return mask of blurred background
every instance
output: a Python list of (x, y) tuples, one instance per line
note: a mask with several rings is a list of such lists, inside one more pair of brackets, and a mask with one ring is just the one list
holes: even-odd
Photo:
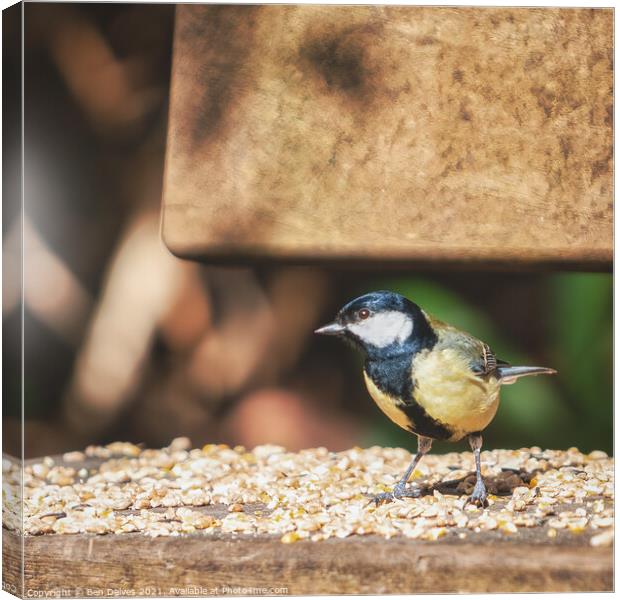
[[(612, 450), (612, 274), (598, 273), (426, 270), (331, 269), (284, 266), (213, 267), (175, 259), (158, 237), (174, 12), (174, 5), (114, 4), (25, 4), (25, 308), (25, 452), (27, 457), (67, 451), (95, 443), (126, 440), (155, 447), (166, 445), (175, 436), (189, 436), (195, 446), (210, 442), (246, 445), (274, 443), (293, 449), (323, 445), (333, 450), (377, 444), (415, 449), (416, 439), (389, 422), (369, 399), (361, 378), (361, 358), (336, 340), (311, 335), (314, 328), (330, 320), (343, 302), (372, 289), (391, 289), (407, 295), (431, 313), (482, 338), (506, 361), (555, 367), (560, 375), (552, 378), (530, 378), (504, 388), (499, 413), (485, 433), (485, 448), (531, 446)], [(5, 285), (3, 298), (4, 448), (19, 455), (20, 391), (19, 331), (20, 319), (19, 287)], [(4, 208), (3, 249), (5, 271), (20, 251), (19, 206)], [(5, 54), (5, 76), (19, 86), (19, 55)], [(8, 150), (17, 165), (19, 147)], [(436, 452), (456, 447), (436, 444)]]

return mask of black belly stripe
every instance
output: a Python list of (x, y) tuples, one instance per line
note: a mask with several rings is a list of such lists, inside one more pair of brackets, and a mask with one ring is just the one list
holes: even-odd
[(453, 430), (448, 427), (444, 424), (437, 420), (432, 418), (420, 404), (413, 402), (400, 408), (415, 425), (415, 427), (409, 427), (411, 432), (438, 440), (445, 440), (450, 438), (454, 434)]
[(445, 440), (453, 436), (454, 431), (446, 425), (431, 417), (422, 406), (415, 401), (415, 391), (411, 371), (412, 356), (408, 353), (384, 360), (367, 360), (365, 370), (368, 376), (379, 389), (390, 396), (401, 399), (403, 403), (398, 408), (404, 412), (414, 425), (408, 429), (413, 433), (439, 440)]

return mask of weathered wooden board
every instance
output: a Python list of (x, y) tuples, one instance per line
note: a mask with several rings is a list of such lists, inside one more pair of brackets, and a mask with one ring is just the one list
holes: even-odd
[(214, 260), (260, 258), (304, 260), (489, 261), (504, 264), (577, 263), (583, 266), (610, 265), (612, 253), (612, 99), (613, 11), (608, 9), (474, 8), (367, 6), (215, 6), (181, 5), (177, 8), (163, 215), (163, 236), (171, 251), (181, 256)]
[[(75, 535), (27, 537), (25, 543), (25, 591), (64, 590), (71, 596), (149, 595), (153, 596), (212, 595), (215, 589), (222, 595), (254, 595), (246, 588), (287, 588), (278, 595), (359, 593), (366, 594), (444, 592), (609, 591), (613, 588), (613, 557), (611, 548), (595, 548), (544, 541), (533, 535), (530, 543), (517, 543), (489, 536), (481, 543), (447, 541), (427, 542), (397, 538), (386, 540), (373, 536), (282, 545), (279, 540), (264, 537), (247, 539), (224, 536), (214, 539), (198, 535), (152, 538), (139, 534), (125, 534), (117, 536)], [(4, 530), (3, 559), (5, 582), (18, 586), (20, 538)], [(235, 593), (224, 588), (238, 588)]]
[[(86, 534), (55, 534), (29, 535), (22, 539), (14, 532), (3, 529), (3, 586), (8, 590), (25, 597), (40, 597), (55, 589), (62, 597), (254, 595), (317, 594), (364, 594), (444, 592), (607, 591), (613, 590), (613, 548), (609, 545), (592, 545), (591, 538), (601, 529), (573, 533), (567, 528), (555, 529), (553, 538), (542, 520), (537, 526), (521, 528), (509, 535), (497, 529), (468, 532), (464, 540), (454, 534), (431, 541), (397, 536), (388, 539), (375, 535), (355, 535), (345, 538), (282, 544), (280, 536), (202, 532), (151, 537), (141, 532), (102, 535)], [(56, 456), (53, 463), (95, 473), (123, 467), (115, 459), (89, 458), (79, 463)], [(231, 514), (228, 506), (221, 504), (195, 505), (192, 509), (220, 520)], [(556, 462), (573, 478), (587, 473), (566, 454)], [(590, 495), (587, 504), (559, 503), (553, 514), (579, 507), (589, 514), (597, 497)], [(459, 495), (459, 479), (435, 485), (434, 489), (444, 494)], [(244, 505), (245, 513), (271, 513), (264, 504)], [(498, 516), (506, 495), (488, 513)], [(163, 506), (144, 510), (163, 514), (170, 509)], [(142, 513), (135, 509), (120, 509), (116, 514)], [(26, 461), (26, 468), (42, 461), (37, 459)], [(487, 477), (487, 484), (493, 489), (495, 477)], [(146, 464), (134, 462), (134, 469), (141, 469)], [(607, 507), (614, 499), (605, 498)], [(79, 476), (78, 483), (88, 478)], [(235, 477), (243, 476), (237, 469)]]

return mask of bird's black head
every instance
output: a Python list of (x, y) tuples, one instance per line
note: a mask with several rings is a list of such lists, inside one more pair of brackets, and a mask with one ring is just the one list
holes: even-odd
[(333, 322), (316, 330), (315, 333), (339, 336), (351, 341), (371, 358), (380, 358), (407, 352), (412, 352), (423, 347), (431, 347), (437, 339), (424, 314), (418, 306), (403, 296), (390, 291), (378, 291), (363, 295), (346, 304), (338, 313)]

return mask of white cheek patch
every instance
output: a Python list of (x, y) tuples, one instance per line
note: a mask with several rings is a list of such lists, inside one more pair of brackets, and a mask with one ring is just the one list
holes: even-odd
[(411, 318), (405, 314), (397, 311), (386, 311), (371, 316), (365, 320), (359, 322), (348, 326), (348, 329), (363, 341), (379, 348), (388, 346), (396, 342), (402, 343), (410, 336), (413, 330), (413, 322)]

